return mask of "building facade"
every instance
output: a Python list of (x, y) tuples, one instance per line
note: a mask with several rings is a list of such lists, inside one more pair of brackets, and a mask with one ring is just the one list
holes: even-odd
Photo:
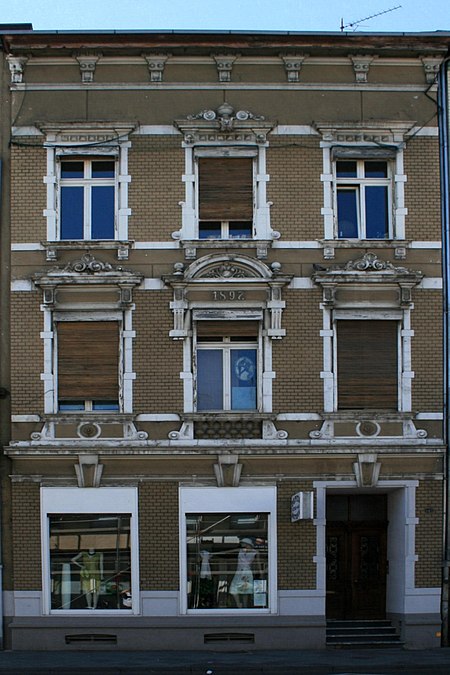
[(4, 65), (9, 74), (11, 281), (11, 439), (5, 450), (4, 499), (11, 507), (11, 545), (4, 553), (5, 577), (4, 608), (8, 645), (15, 649), (193, 649), (325, 647), (327, 621), (389, 620), (408, 648), (439, 646), (444, 468), (442, 381), (442, 297), (437, 73), (449, 47), (447, 34), (375, 35), (362, 34), (32, 33), (3, 33)]

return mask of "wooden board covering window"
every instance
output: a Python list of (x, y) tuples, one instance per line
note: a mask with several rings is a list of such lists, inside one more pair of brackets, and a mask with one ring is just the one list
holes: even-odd
[(58, 399), (111, 400), (118, 400), (119, 326), (117, 321), (69, 322), (58, 322), (57, 327), (58, 351)]
[(242, 158), (199, 158), (199, 220), (220, 221), (252, 221), (253, 217), (253, 160), (250, 156)]
[(200, 337), (230, 337), (239, 336), (256, 338), (258, 334), (259, 322), (250, 320), (210, 321), (197, 321), (197, 336)]
[(337, 322), (337, 363), (338, 409), (398, 409), (398, 322), (393, 320), (342, 320)]

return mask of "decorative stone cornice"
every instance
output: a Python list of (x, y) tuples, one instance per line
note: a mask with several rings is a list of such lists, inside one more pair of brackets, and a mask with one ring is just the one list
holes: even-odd
[(169, 57), (169, 54), (143, 54), (143, 56), (146, 60), (150, 76), (150, 82), (162, 82), (165, 65)]
[(312, 276), (313, 282), (323, 287), (325, 305), (335, 305), (335, 293), (338, 286), (342, 284), (396, 284), (400, 287), (399, 304), (404, 307), (411, 303), (411, 289), (419, 283), (423, 277), (422, 272), (394, 265), (391, 261), (381, 260), (374, 253), (366, 253), (362, 257), (349, 261), (342, 265), (334, 265), (327, 268), (317, 266)]
[(192, 145), (199, 142), (248, 143), (265, 143), (268, 132), (274, 127), (274, 123), (265, 119), (263, 115), (259, 115), (247, 110), (236, 110), (229, 104), (225, 102), (216, 109), (206, 109), (190, 115), (183, 119), (175, 120), (175, 125), (184, 135), (184, 140), (187, 145)]
[(94, 81), (94, 76), (97, 63), (100, 57), (100, 54), (79, 54), (75, 56), (80, 68), (81, 80), (84, 83), (90, 83)]
[(421, 59), (424, 69), (427, 84), (433, 84), (437, 83), (437, 79), (440, 67), (443, 61), (443, 58), (437, 55), (436, 56), (426, 57), (422, 57)]
[(371, 56), (355, 55), (350, 57), (353, 65), (353, 69), (355, 74), (355, 79), (357, 83), (367, 83), (369, 70), (371, 64), (375, 57)]
[(280, 55), (281, 60), (282, 59), (286, 73), (288, 82), (298, 82), (300, 78), (300, 72), (304, 61), (308, 55), (299, 54), (297, 55)]
[(315, 129), (322, 135), (323, 141), (332, 144), (369, 143), (380, 144), (388, 144), (401, 143), (406, 133), (415, 125), (415, 121), (381, 120), (367, 120), (369, 121), (355, 122), (315, 121), (314, 125)]
[(18, 83), (22, 83), (25, 67), (27, 63), (28, 58), (24, 56), (16, 56), (8, 55), (6, 58), (9, 66), (11, 77), (11, 83), (14, 84)]
[(218, 73), (218, 78), (220, 82), (227, 82), (231, 81), (231, 74), (234, 63), (237, 57), (236, 55), (214, 55), (213, 57), (216, 64), (217, 69)]

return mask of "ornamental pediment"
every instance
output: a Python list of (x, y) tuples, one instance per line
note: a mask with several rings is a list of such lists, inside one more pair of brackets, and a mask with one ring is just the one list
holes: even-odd
[(185, 118), (175, 120), (176, 127), (183, 133), (185, 142), (190, 145), (202, 142), (231, 143), (265, 143), (268, 132), (274, 127), (275, 123), (266, 119), (261, 115), (248, 110), (236, 110), (229, 104), (225, 102), (216, 109), (205, 109), (189, 115)]
[(65, 266), (57, 267), (41, 272), (36, 273), (33, 277), (34, 282), (39, 286), (69, 283), (109, 283), (126, 284), (134, 286), (142, 282), (142, 276), (119, 265), (115, 265), (97, 258), (90, 253), (86, 253), (79, 258), (68, 262)]

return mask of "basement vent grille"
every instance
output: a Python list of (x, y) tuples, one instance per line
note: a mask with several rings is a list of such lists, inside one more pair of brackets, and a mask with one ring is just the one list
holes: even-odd
[(65, 635), (65, 644), (80, 643), (97, 643), (95, 642), (117, 644), (117, 635), (107, 634), (75, 634), (71, 635)]
[(255, 635), (251, 633), (213, 633), (209, 634), (204, 634), (204, 643), (207, 644), (215, 642), (230, 642), (251, 643), (255, 643)]

